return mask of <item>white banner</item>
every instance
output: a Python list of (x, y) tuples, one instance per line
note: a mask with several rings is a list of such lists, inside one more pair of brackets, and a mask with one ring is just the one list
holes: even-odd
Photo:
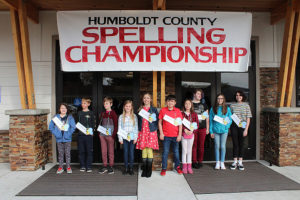
[(252, 21), (252, 13), (225, 12), (183, 11), (130, 11), (126, 10), (120, 11), (104, 10), (106, 11), (59, 11), (57, 14), (62, 70), (65, 71), (231, 71), (242, 72), (247, 71), (250, 52), (250, 44)]

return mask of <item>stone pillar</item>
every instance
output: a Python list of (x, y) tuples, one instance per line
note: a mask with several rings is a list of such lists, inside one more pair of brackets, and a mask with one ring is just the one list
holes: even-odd
[(300, 108), (292, 108), (283, 107), (279, 108), (263, 108), (264, 122), (264, 138), (263, 159), (276, 165), (281, 166), (300, 166)]
[(0, 163), (8, 163), (9, 161), (9, 131), (7, 130), (3, 130), (1, 131), (0, 132)]
[(10, 116), (9, 131), (9, 158), (12, 171), (18, 170), (22, 170), (29, 171), (35, 170), (42, 166), (46, 164), (48, 159), (48, 142), (49, 134), (47, 134), (47, 116), (49, 112), (49, 109), (27, 109), (21, 110), (8, 110), (4, 113)]

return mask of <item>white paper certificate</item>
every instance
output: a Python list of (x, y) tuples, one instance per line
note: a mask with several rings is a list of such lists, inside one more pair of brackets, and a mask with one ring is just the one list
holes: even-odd
[(117, 133), (117, 134), (121, 136), (122, 138), (127, 140), (128, 134), (125, 130), (121, 129), (119, 129)]
[(164, 115), (163, 119), (168, 122), (175, 126), (176, 126), (175, 123), (175, 119), (167, 115)]
[(225, 125), (224, 120), (224, 119), (216, 115), (215, 116), (213, 120), (224, 125)]
[(82, 133), (86, 134), (87, 132), (86, 126), (85, 128), (79, 121), (76, 125), (76, 128), (80, 130)]
[(239, 125), (241, 121), (237, 115), (236, 114), (232, 114), (231, 117), (233, 121), (234, 121), (237, 126), (239, 126)]
[(97, 131), (103, 134), (107, 135), (107, 129), (100, 125), (99, 125), (97, 129)]
[(150, 113), (143, 109), (141, 109), (141, 110), (138, 114), (142, 117), (148, 121), (149, 121)]
[(184, 118), (182, 122), (183, 125), (190, 130), (191, 130), (191, 122), (185, 118)]
[(52, 119), (56, 126), (61, 130), (62, 130), (63, 125), (64, 125), (59, 118), (55, 116), (53, 119)]

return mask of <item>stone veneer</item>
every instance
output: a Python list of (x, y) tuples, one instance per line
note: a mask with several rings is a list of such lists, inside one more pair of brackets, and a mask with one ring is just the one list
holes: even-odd
[(270, 162), (279, 166), (300, 166), (300, 108), (281, 108), (263, 108), (264, 122), (264, 141), (263, 156), (265, 160)]
[(5, 163), (9, 162), (9, 131), (7, 130), (3, 130), (1, 131), (0, 132), (0, 163)]
[[(268, 107), (276, 107), (277, 93), (278, 84), (279, 76), (279, 68), (260, 68), (260, 106), (261, 108)], [(264, 117), (261, 111), (260, 116), (260, 139), (261, 137), (260, 144), (260, 159), (264, 159), (263, 154), (264, 156), (263, 148), (264, 150)]]
[(28, 171), (35, 170), (42, 166), (46, 164), (48, 159), (48, 145), (49, 135), (47, 132), (47, 115), (49, 112), (48, 108), (44, 110), (40, 109), (34, 110), (29, 109), (25, 110), (9, 110), (5, 112), (8, 115), (10, 115), (9, 130), (9, 158), (10, 162), (11, 170), (23, 170)]

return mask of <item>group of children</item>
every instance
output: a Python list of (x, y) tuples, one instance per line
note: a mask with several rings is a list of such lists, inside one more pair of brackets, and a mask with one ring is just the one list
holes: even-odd
[[(215, 169), (226, 169), (224, 162), (226, 151), (226, 142), (230, 125), (233, 140), (234, 158), (234, 162), (229, 168), (244, 170), (242, 162), (243, 154), (243, 138), (247, 136), (251, 115), (250, 107), (245, 102), (246, 98), (242, 91), (236, 92), (236, 103), (228, 107), (224, 95), (222, 94), (217, 95), (215, 104), (208, 113), (208, 107), (204, 100), (204, 93), (200, 88), (194, 91), (194, 99), (185, 99), (182, 111), (175, 107), (176, 103), (176, 97), (172, 95), (167, 96), (166, 101), (167, 106), (158, 111), (151, 103), (152, 99), (150, 93), (145, 93), (142, 98), (142, 104), (138, 110), (138, 115), (134, 113), (133, 103), (130, 99), (125, 101), (123, 107), (123, 113), (118, 117), (115, 111), (112, 110), (113, 100), (109, 97), (104, 98), (103, 104), (105, 109), (100, 115), (98, 127), (96, 129), (100, 139), (102, 155), (103, 166), (99, 169), (99, 173), (104, 173), (113, 174), (114, 158), (114, 143), (117, 136), (119, 143), (123, 145), (124, 166), (123, 175), (128, 174), (133, 175), (134, 149), (138, 149), (142, 151), (142, 177), (152, 177), (153, 150), (159, 150), (158, 137), (158, 129), (159, 131), (159, 139), (163, 142), (162, 165), (161, 176), (166, 175), (168, 157), (170, 146), (172, 146), (174, 157), (174, 167), (178, 174), (193, 173), (192, 167), (197, 169), (202, 166), (204, 151), (204, 144), (206, 135), (210, 133), (215, 142), (215, 152), (216, 164)], [(83, 98), (81, 105), (83, 110), (78, 112), (78, 118), (76, 125), (74, 118), (70, 114), (66, 104), (60, 104), (58, 112), (50, 122), (49, 129), (55, 136), (58, 148), (58, 154), (59, 166), (57, 173), (59, 174), (64, 172), (63, 166), (64, 154), (66, 159), (66, 169), (67, 173), (73, 173), (70, 164), (70, 154), (72, 135), (76, 128), (79, 128), (78, 141), (78, 145), (80, 165), (80, 171), (92, 172), (93, 144), (93, 137), (95, 130), (95, 122), (94, 113), (88, 109), (92, 100)], [(180, 167), (179, 150), (179, 144), (180, 140), (182, 147), (182, 168)], [(233, 120), (235, 123), (231, 126)], [(231, 116), (233, 112), (235, 116)]]

